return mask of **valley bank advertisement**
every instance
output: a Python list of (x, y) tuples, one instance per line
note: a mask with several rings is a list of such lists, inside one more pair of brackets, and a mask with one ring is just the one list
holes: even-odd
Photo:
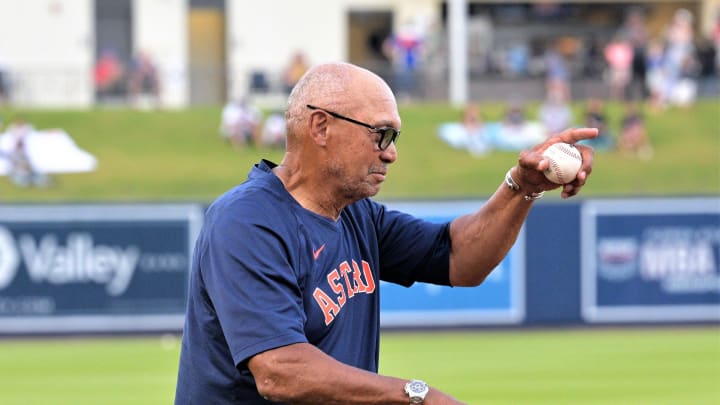
[(199, 205), (158, 204), (146, 205), (0, 206), (0, 333), (142, 331), (177, 329), (182, 327), (186, 302), (187, 278), (193, 244), (202, 221), (203, 208)]
[(642, 322), (709, 321), (720, 320), (720, 198), (697, 198), (693, 199), (590, 201), (582, 207), (582, 315), (587, 322)]

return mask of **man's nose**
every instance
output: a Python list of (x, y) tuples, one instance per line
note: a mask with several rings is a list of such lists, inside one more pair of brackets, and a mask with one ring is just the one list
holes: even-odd
[(394, 142), (392, 142), (386, 149), (382, 151), (380, 155), (381, 159), (382, 160), (387, 163), (392, 163), (396, 161), (397, 159), (397, 150), (396, 146)]

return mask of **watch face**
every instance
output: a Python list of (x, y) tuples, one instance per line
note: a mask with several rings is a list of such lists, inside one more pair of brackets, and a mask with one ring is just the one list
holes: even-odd
[(408, 395), (410, 399), (410, 404), (423, 404), (425, 397), (429, 391), (429, 387), (425, 382), (418, 380), (412, 380), (407, 383), (405, 387), (405, 391)]
[(408, 391), (409, 391), (416, 394), (420, 394), (426, 390), (427, 389), (427, 385), (423, 382), (419, 381), (413, 381), (408, 384)]

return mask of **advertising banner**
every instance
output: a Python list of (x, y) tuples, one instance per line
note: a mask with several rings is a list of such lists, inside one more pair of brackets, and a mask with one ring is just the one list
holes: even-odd
[[(525, 313), (524, 268), (524, 229), (510, 252), (479, 287), (468, 288), (439, 286), (421, 283), (417, 283), (409, 288), (381, 281), (381, 327), (430, 327), (496, 324), (514, 324), (523, 322)], [(450, 221), (458, 216), (473, 212), (481, 207), (484, 201), (463, 201), (461, 202), (427, 202), (386, 204), (389, 209), (395, 209), (409, 213), (432, 222), (441, 223)]]
[(202, 222), (203, 208), (199, 205), (158, 204), (154, 205), (104, 205), (0, 206), (0, 333), (142, 331), (181, 329), (184, 316), (189, 266), (194, 242)]
[(720, 320), (720, 199), (712, 198), (689, 199), (615, 200), (587, 202), (582, 209), (582, 311), (584, 319), (589, 322), (642, 322), (707, 321)]

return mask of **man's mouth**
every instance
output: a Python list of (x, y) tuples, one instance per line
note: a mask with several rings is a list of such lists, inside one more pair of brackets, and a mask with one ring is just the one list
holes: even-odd
[(381, 168), (383, 169), (372, 169), (370, 170), (370, 174), (377, 175), (377, 176), (382, 178), (383, 179), (385, 178), (387, 174), (387, 169), (385, 168)]

